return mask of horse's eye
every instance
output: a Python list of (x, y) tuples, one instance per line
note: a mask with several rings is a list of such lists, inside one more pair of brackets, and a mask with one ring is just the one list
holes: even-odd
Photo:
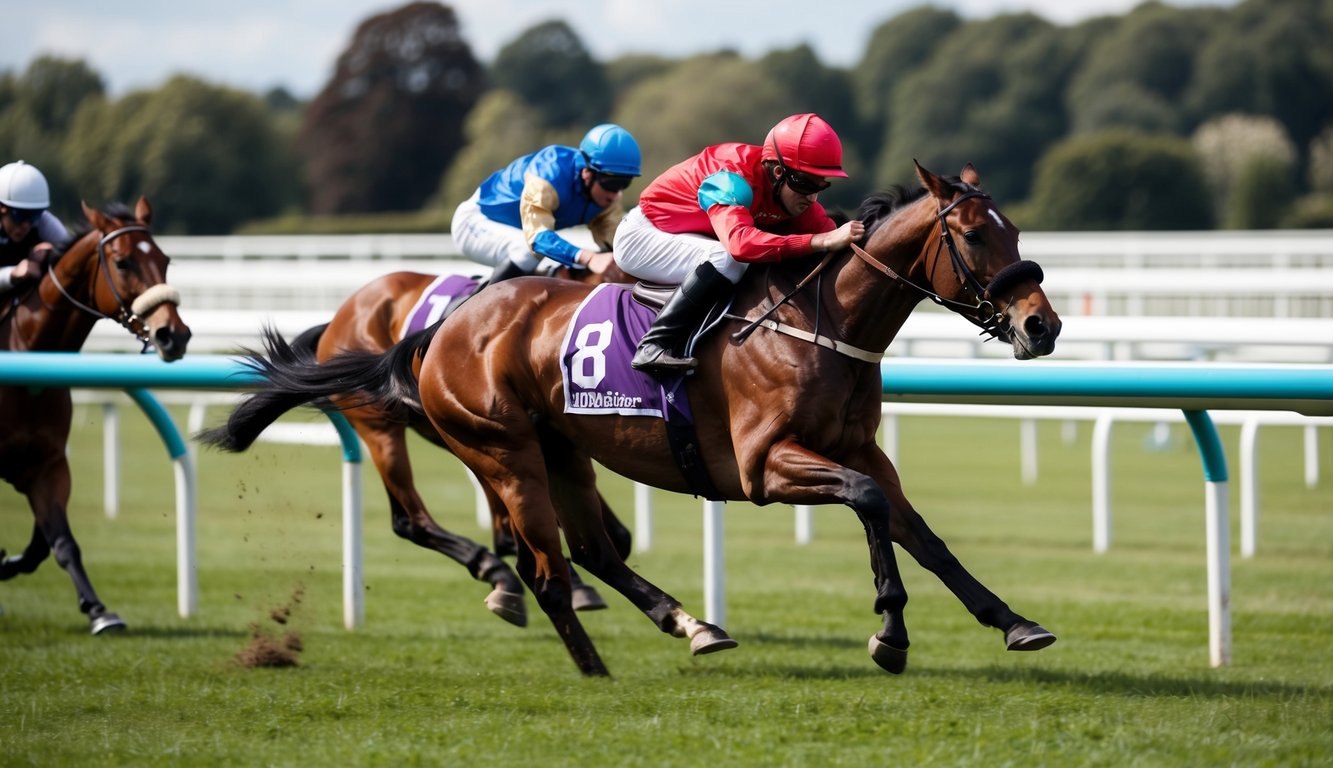
[(122, 272), (126, 272), (130, 270), (133, 262), (131, 258), (116, 258), (113, 263), (117, 270)]
[(980, 233), (974, 230), (969, 230), (964, 233), (964, 240), (969, 244), (975, 245), (980, 243), (982, 240)]

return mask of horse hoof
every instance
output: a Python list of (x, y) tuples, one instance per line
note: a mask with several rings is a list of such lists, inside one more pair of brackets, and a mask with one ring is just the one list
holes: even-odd
[(527, 618), (525, 602), (523, 593), (507, 592), (497, 587), (485, 598), (485, 604), (491, 612), (508, 622), (519, 627), (527, 627)]
[(1011, 628), (1006, 634), (1006, 646), (1009, 651), (1036, 651), (1047, 647), (1056, 641), (1056, 636), (1036, 623), (1029, 621), (1023, 621)]
[(907, 648), (896, 648), (882, 641), (878, 636), (872, 635), (869, 640), (868, 647), (870, 655), (877, 665), (892, 674), (902, 674), (905, 670), (907, 659)]
[(106, 634), (113, 634), (124, 632), (127, 628), (126, 624), (116, 613), (106, 612), (94, 618), (90, 619), (90, 624), (91, 634), (95, 636)]
[(571, 598), (572, 608), (577, 611), (589, 611), (606, 609), (608, 607), (605, 601), (595, 589), (586, 585), (574, 588)]
[(734, 648), (738, 646), (738, 642), (732, 638), (722, 629), (713, 625), (706, 624), (691, 637), (691, 647), (692, 655), (703, 655)]

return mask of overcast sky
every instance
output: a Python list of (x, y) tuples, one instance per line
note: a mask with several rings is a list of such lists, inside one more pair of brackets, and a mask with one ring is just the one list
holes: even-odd
[[(359, 21), (407, 3), (363, 0), (155, 0), (35, 0), (18, 13), (7, 13), (5, 39), (0, 46), (0, 69), (18, 73), (38, 54), (84, 59), (102, 75), (114, 96), (138, 88), (155, 88), (173, 74), (183, 72), (259, 93), (281, 85), (300, 98), (312, 97), (332, 74), (337, 54), (347, 45)], [(727, 47), (751, 56), (808, 42), (827, 65), (850, 66), (860, 59), (873, 28), (905, 10), (927, 4), (924, 0), (853, 0), (801, 3), (785, 0), (733, 2), (722, 0), (449, 0), (475, 56), (489, 63), (501, 47), (538, 22), (559, 18), (570, 24), (596, 59), (604, 61), (625, 53), (655, 53), (674, 58)], [(967, 18), (988, 18), (1006, 12), (1031, 11), (1057, 24), (1070, 24), (1094, 15), (1123, 14), (1140, 0), (935, 0), (928, 4), (951, 9)], [(1238, 0), (1166, 0), (1170, 5), (1234, 5)]]

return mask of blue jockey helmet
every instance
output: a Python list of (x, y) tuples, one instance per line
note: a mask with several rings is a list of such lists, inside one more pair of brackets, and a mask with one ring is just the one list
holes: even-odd
[(626, 176), (641, 176), (641, 154), (638, 143), (628, 131), (616, 124), (606, 123), (593, 127), (580, 142), (579, 148), (591, 169), (598, 173)]

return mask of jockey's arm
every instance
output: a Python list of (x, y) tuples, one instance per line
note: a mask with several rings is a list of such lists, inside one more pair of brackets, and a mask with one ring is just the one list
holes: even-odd
[(568, 266), (585, 264), (592, 259), (594, 252), (584, 250), (559, 236), (555, 229), (555, 211), (560, 205), (559, 195), (549, 182), (533, 174), (528, 174), (525, 178), (523, 190), (520, 201), (520, 218), (525, 239), (534, 252)]

